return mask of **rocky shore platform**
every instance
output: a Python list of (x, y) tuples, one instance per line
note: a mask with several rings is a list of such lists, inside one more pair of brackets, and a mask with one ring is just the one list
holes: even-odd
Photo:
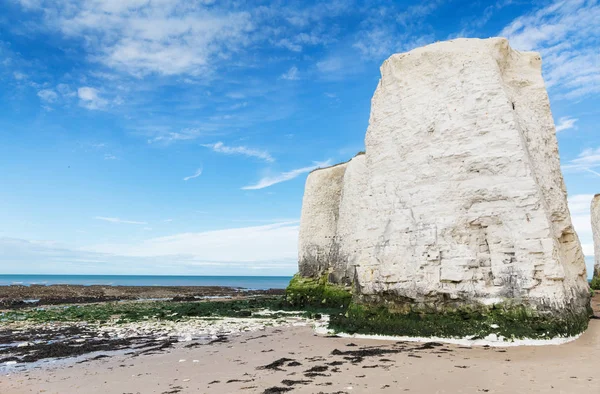
[(250, 290), (240, 288), (213, 286), (142, 286), (76, 285), (59, 284), (55, 285), (32, 285), (28, 286), (18, 285), (0, 286), (0, 309), (8, 309), (21, 308), (44, 305), (50, 305), (130, 300), (157, 299), (173, 299), (181, 301), (199, 299), (211, 297), (243, 297), (257, 295), (280, 295), (284, 294), (284, 289)]

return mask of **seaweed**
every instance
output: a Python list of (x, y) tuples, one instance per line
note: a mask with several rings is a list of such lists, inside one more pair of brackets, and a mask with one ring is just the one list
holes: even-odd
[(357, 304), (352, 304), (345, 313), (331, 316), (329, 327), (334, 330), (349, 333), (423, 337), (464, 337), (483, 338), (490, 334), (495, 334), (510, 340), (523, 338), (544, 339), (577, 335), (586, 329), (589, 321), (588, 311), (578, 313), (566, 310), (559, 313), (538, 311), (524, 305), (499, 304), (488, 306), (465, 306), (452, 309), (431, 311), (421, 310), (414, 310), (395, 312), (384, 306), (376, 306)]
[(338, 312), (344, 310), (349, 306), (352, 299), (352, 294), (349, 288), (327, 282), (327, 274), (319, 279), (306, 278), (299, 275), (295, 275), (290, 282), (285, 295), (286, 302), (291, 306), (305, 308), (328, 308)]

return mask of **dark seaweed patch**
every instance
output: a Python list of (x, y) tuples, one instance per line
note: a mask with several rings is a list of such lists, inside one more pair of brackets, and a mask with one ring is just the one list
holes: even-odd
[(263, 391), (263, 394), (273, 394), (284, 393), (293, 390), (293, 388), (289, 387), (278, 387), (274, 386), (276, 387), (270, 387)]
[(281, 358), (269, 364), (262, 366), (257, 367), (258, 370), (268, 370), (285, 371), (280, 367), (283, 367), (286, 363), (290, 362), (294, 362), (295, 360), (287, 358)]
[(291, 387), (291, 386), (300, 385), (307, 385), (313, 382), (310, 380), (292, 380), (286, 379), (281, 382), (283, 385)]

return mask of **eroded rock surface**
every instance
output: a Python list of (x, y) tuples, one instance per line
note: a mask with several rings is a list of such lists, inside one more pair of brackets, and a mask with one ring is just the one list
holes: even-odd
[(596, 280), (600, 280), (600, 194), (596, 194), (592, 200), (591, 209), (591, 218), (593, 235), (594, 245), (594, 253), (595, 257), (594, 272), (593, 277), (598, 279)]
[(441, 42), (390, 57), (381, 67), (381, 79), (372, 100), (371, 114), (365, 142), (366, 152), (341, 165), (315, 171), (308, 176), (303, 204), (299, 245), (299, 275), (316, 278), (327, 275), (332, 283), (353, 283), (356, 301), (364, 305), (384, 305), (397, 310), (423, 308), (441, 310), (465, 306), (518, 305), (551, 314), (585, 316), (589, 311), (589, 293), (582, 250), (571, 222), (559, 160), (558, 148), (550, 105), (541, 72), (541, 59), (538, 53), (513, 51), (505, 38), (463, 39)]

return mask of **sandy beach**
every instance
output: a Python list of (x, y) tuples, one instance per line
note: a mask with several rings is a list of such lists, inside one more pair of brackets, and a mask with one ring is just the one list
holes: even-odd
[[(311, 326), (263, 327), (253, 331), (194, 346), (179, 343), (164, 351), (139, 354), (122, 354), (80, 362), (67, 359), (43, 364), (21, 370), (5, 368), (0, 379), (0, 392), (9, 394), (32, 393), (229, 393), (393, 393), (404, 392), (429, 393), (599, 393), (598, 356), (600, 349), (600, 319), (590, 320), (589, 328), (579, 339), (563, 345), (508, 347), (468, 347), (437, 343), (401, 342), (316, 336)], [(596, 296), (592, 303), (597, 313), (600, 308), (600, 297)]]

